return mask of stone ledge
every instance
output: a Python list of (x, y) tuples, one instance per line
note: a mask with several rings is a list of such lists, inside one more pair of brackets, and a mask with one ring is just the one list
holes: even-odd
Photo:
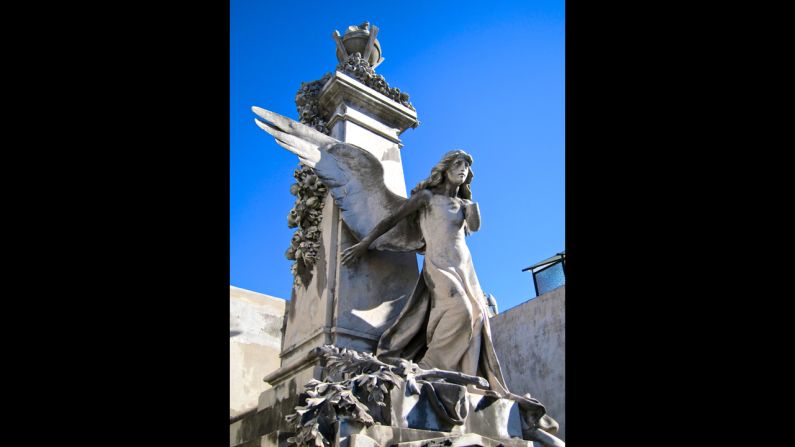
[(416, 127), (419, 123), (416, 112), (398, 103), (347, 75), (341, 72), (337, 71), (325, 85), (318, 96), (319, 104), (330, 114), (335, 112), (338, 105), (347, 100), (352, 104), (361, 107), (370, 112), (384, 124), (397, 130), (398, 135), (407, 129)]
[(433, 442), (440, 442), (450, 439), (453, 446), (466, 446), (479, 445), (485, 447), (497, 447), (501, 445), (505, 447), (534, 447), (534, 442), (520, 439), (506, 439), (496, 440), (479, 434), (471, 433), (464, 434), (451, 432), (424, 430), (408, 428), (401, 428), (376, 424), (369, 427), (365, 427), (359, 424), (341, 421), (338, 426), (335, 446), (340, 447), (421, 447)]

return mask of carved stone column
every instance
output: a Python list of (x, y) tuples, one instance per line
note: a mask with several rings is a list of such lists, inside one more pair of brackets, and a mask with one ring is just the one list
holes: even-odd
[[(342, 220), (338, 208), (329, 194), (323, 206), (320, 238), (317, 259), (306, 282), (294, 285), (285, 319), (280, 368), (265, 378), (274, 388), (265, 392), (260, 398), (259, 409), (279, 406), (281, 401), (300, 392), (302, 385), (312, 378), (320, 378), (321, 370), (310, 354), (315, 347), (327, 344), (373, 352), (381, 334), (398, 315), (405, 301), (411, 293), (418, 276), (415, 253), (396, 253), (371, 250), (361, 258), (356, 265), (349, 267), (340, 264), (340, 253), (356, 241)], [(383, 164), (386, 185), (394, 193), (407, 197), (400, 150), (402, 146), (399, 136), (402, 132), (419, 124), (414, 110), (367, 86), (351, 75), (336, 70), (317, 95), (318, 110), (331, 136), (369, 151)]]

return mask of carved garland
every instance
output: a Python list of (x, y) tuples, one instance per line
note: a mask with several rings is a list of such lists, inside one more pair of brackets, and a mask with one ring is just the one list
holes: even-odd
[(301, 86), (296, 95), (295, 100), (301, 123), (308, 125), (327, 135), (331, 132), (326, 126), (326, 121), (322, 118), (322, 114), (318, 102), (318, 95), (325, 84), (331, 79), (331, 73), (326, 73), (321, 79), (306, 83), (302, 82)]
[(383, 76), (375, 73), (374, 69), (370, 65), (361, 55), (357, 52), (348, 56), (347, 60), (341, 63), (337, 66), (337, 70), (343, 72), (352, 76), (365, 85), (397, 102), (415, 111), (414, 107), (409, 101), (409, 94), (405, 92), (401, 92), (399, 88), (394, 88), (390, 87)]
[[(423, 370), (414, 362), (402, 359), (391, 365), (383, 362), (370, 353), (328, 345), (316, 348), (313, 353), (321, 358), (326, 374), (324, 381), (312, 379), (305, 385), (305, 392), (299, 396), (299, 406), (295, 406), (295, 412), (285, 417), (290, 429), (296, 435), (288, 439), (288, 443), (301, 447), (329, 447), (334, 436), (334, 422), (340, 420), (352, 420), (367, 426), (384, 422), (389, 393), (395, 386), (400, 386), (405, 382), (407, 391), (413, 395), (420, 395), (423, 387), (437, 412), (437, 416), (457, 425), (461, 425), (466, 414), (466, 408), (462, 412), (460, 403), (456, 405), (457, 420), (451, 420), (433, 391), (434, 384), (441, 386), (460, 385), (462, 389), (469, 383), (488, 389), (488, 382), (483, 378), (458, 372), (435, 369)], [(459, 395), (459, 399), (464, 399), (463, 395)]]
[[(292, 238), (290, 246), (285, 253), (287, 259), (295, 261), (291, 267), (295, 285), (308, 286), (312, 269), (316, 263), (320, 244), (322, 213), (328, 190), (318, 179), (311, 168), (300, 163), (293, 175), (297, 182), (291, 186), (290, 191), (296, 198), (295, 204), (288, 214), (288, 228), (297, 228)], [(414, 107), (409, 101), (409, 94), (389, 86), (382, 75), (376, 74), (367, 61), (358, 52), (349, 56), (347, 60), (337, 65), (337, 70), (350, 75), (367, 86), (414, 111)], [(331, 79), (331, 73), (326, 73), (321, 79), (310, 82), (304, 82), (296, 94), (295, 101), (301, 123), (308, 125), (329, 136), (330, 130), (319, 106), (318, 95), (327, 82)]]
[(289, 228), (297, 228), (292, 238), (291, 243), (285, 254), (286, 258), (295, 261), (291, 268), (296, 286), (300, 284), (307, 285), (311, 276), (311, 270), (317, 260), (318, 252), (320, 248), (320, 226), (322, 219), (322, 211), (328, 189), (318, 179), (311, 168), (300, 164), (293, 174), (297, 182), (291, 186), (290, 191), (297, 198), (287, 217)]
[(393, 367), (378, 360), (372, 354), (337, 348), (331, 344), (316, 349), (317, 354), (324, 360), (327, 377), (324, 381), (310, 380), (305, 386), (305, 391), (300, 398), (306, 405), (295, 407), (295, 412), (285, 418), (295, 435), (286, 441), (290, 444), (294, 444), (298, 447), (310, 446), (319, 447), (330, 447), (333, 436), (333, 423), (339, 420), (353, 420), (369, 426), (377, 422), (371, 414), (370, 402), (378, 407), (386, 407), (385, 398), (393, 387), (397, 386), (404, 380), (395, 372)]
[[(287, 217), (289, 228), (297, 228), (291, 239), (291, 243), (285, 254), (286, 258), (295, 261), (291, 267), (295, 285), (308, 285), (311, 278), (311, 271), (317, 260), (320, 243), (322, 212), (328, 190), (318, 179), (311, 168), (300, 163), (293, 174), (297, 182), (291, 186), (290, 193), (297, 198)], [(301, 123), (308, 125), (325, 134), (330, 134), (325, 121), (321, 116), (317, 98), (320, 90), (331, 77), (328, 73), (319, 80), (302, 84), (296, 95), (295, 100)]]

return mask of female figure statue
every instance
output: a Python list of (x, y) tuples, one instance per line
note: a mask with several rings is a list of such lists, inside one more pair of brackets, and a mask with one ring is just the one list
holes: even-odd
[(536, 440), (547, 446), (563, 446), (562, 441), (546, 432), (556, 433), (558, 425), (537, 399), (512, 393), (508, 390), (494, 349), (486, 304), (464, 237), (480, 228), (479, 207), (471, 200), (472, 156), (461, 150), (448, 151), (431, 171), (431, 175), (416, 186), (408, 199), (393, 194), (384, 186), (382, 165), (372, 154), (356, 146), (342, 142), (282, 116), (254, 107), (254, 113), (269, 122), (256, 121), (258, 126), (275, 137), (277, 143), (299, 156), (302, 162), (310, 166), (329, 189), (341, 211), (343, 220), (359, 241), (342, 253), (341, 263), (351, 265), (370, 249), (425, 252), (424, 265), (413, 292), (397, 319), (380, 337), (376, 355), (383, 360), (405, 359), (416, 362), (420, 368), (453, 371), (485, 378), (490, 389), (499, 396), (516, 400), (523, 411), (526, 439)]
[(424, 266), (414, 292), (396, 321), (382, 336), (377, 351), (377, 356), (416, 360), (421, 368), (428, 369), (435, 368), (483, 377), (487, 379), (492, 390), (502, 394), (507, 392), (492, 343), (487, 310), (465, 238), (470, 232), (479, 230), (480, 219), (477, 204), (471, 201), (472, 157), (464, 151), (456, 150), (447, 153), (432, 170), (430, 177), (418, 184), (412, 191), (411, 197), (392, 215), (381, 221), (367, 236), (344, 252), (342, 258), (343, 265), (352, 263), (365, 252), (373, 241), (404, 219), (417, 219), (425, 245)]

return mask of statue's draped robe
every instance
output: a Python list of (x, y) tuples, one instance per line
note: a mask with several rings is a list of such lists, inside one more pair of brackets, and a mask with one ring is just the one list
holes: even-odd
[(426, 244), (423, 270), (414, 291), (397, 320), (380, 338), (377, 355), (387, 357), (399, 357), (417, 361), (420, 367), (457, 371), (486, 378), (493, 390), (501, 394), (507, 392), (504, 379), (494, 350), (488, 318), (488, 313), (465, 239), (464, 203), (462, 199), (434, 194), (428, 204), (419, 211), (418, 219)]
[(376, 356), (383, 358), (401, 358), (415, 361), (423, 369), (435, 368), (483, 377), (488, 381), (491, 389), (500, 395), (516, 399), (527, 410), (529, 417), (542, 428), (551, 432), (556, 431), (557, 423), (547, 415), (545, 409), (537, 400), (513, 394), (508, 391), (493, 344), (486, 303), (465, 240), (467, 229), (465, 206), (473, 202), (434, 193), (428, 205), (419, 210), (417, 216), (425, 243), (424, 266), (413, 292), (397, 319), (380, 337)]

